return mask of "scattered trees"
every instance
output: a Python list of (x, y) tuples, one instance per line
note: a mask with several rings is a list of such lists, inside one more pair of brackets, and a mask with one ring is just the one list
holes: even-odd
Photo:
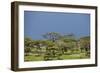
[[(37, 55), (40, 56), (42, 55), (44, 58), (42, 59), (47, 60), (55, 60), (55, 59), (57, 60), (64, 59), (60, 56), (64, 55), (68, 55), (67, 53), (71, 54), (75, 54), (72, 52), (79, 50), (81, 51), (77, 53), (81, 53), (84, 51), (82, 50), (86, 50), (84, 52), (86, 55), (87, 56), (89, 57), (90, 55), (90, 37), (88, 36), (83, 37), (79, 38), (76, 38), (74, 34), (72, 34), (62, 35), (56, 32), (50, 32), (45, 34), (42, 36), (46, 39), (44, 40), (45, 39), (41, 40), (33, 40), (30, 38), (25, 38), (24, 42), (25, 44), (25, 55), (29, 55), (32, 51), (34, 51), (35, 48), (35, 53), (39, 54)], [(70, 52), (70, 53), (68, 52), (69, 50)]]
[(88, 36), (80, 38), (79, 43), (80, 41), (80, 47), (81, 51), (83, 48), (85, 51), (89, 51), (90, 49), (90, 38), (91, 37)]
[(25, 44), (24, 45), (25, 49), (24, 47), (25, 55), (29, 55), (31, 53), (31, 49), (33, 46), (32, 47), (33, 43), (32, 45), (33, 41), (33, 40), (29, 38), (25, 38), (24, 42)]
[(90, 56), (90, 38), (91, 37), (88, 36), (80, 38), (79, 42), (80, 44), (80, 48), (81, 52), (85, 51), (86, 56)]

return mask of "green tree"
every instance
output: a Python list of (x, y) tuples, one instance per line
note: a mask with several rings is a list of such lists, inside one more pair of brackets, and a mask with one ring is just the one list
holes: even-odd
[(36, 52), (38, 55), (36, 56), (40, 56), (41, 55), (42, 47), (41, 49), (42, 45), (42, 41), (40, 40), (35, 40), (34, 45), (35, 49), (36, 47)]
[(80, 46), (81, 52), (84, 52), (86, 57), (90, 57), (90, 36), (87, 36), (80, 38), (79, 43), (80, 41)]
[(62, 37), (61, 36), (59, 33), (55, 32), (50, 32), (45, 34), (44, 33), (43, 37), (54, 42)]
[(24, 43), (24, 51), (26, 55), (30, 55), (28, 54), (31, 53), (31, 49), (33, 44), (31, 43), (33, 42), (31, 38), (25, 38)]
[(78, 41), (75, 36), (75, 35), (71, 33), (69, 34), (63, 35), (61, 39), (63, 42), (62, 46), (61, 44), (63, 53), (65, 52), (66, 54), (66, 51), (70, 50), (72, 55), (73, 51), (77, 49), (77, 41)]
[(56, 44), (52, 42), (53, 43), (49, 43), (47, 48), (46, 49), (45, 55), (44, 56), (44, 60), (53, 60), (58, 59), (56, 60), (61, 59), (61, 52), (59, 48)]
[(90, 49), (90, 37), (89, 36), (85, 36), (85, 37), (80, 38), (79, 43), (80, 41), (80, 46), (81, 50), (84, 49), (85, 51), (89, 51)]

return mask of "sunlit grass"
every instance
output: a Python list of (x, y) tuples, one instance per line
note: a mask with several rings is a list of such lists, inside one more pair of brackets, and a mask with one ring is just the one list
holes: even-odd
[[(75, 59), (86, 59), (91, 57), (85, 55), (85, 53), (80, 53), (78, 54), (72, 54), (68, 55), (66, 54), (61, 56), (60, 58), (63, 60), (66, 60), (69, 59), (67, 60), (72, 59), (70, 60)], [(32, 54), (34, 55), (28, 55), (24, 57), (24, 61), (44, 61), (44, 56), (42, 55), (36, 55)], [(56, 60), (57, 60), (57, 58), (53, 59)]]

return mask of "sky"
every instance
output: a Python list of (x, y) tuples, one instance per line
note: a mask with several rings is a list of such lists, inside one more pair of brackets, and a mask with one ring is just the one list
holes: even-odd
[(35, 11), (24, 11), (24, 37), (29, 37), (35, 40), (38, 40), (43, 39), (43, 34), (47, 33), (48, 32), (56, 32), (62, 34), (62, 35), (72, 33), (77, 37), (81, 37), (90, 35), (90, 14), (76, 13), (67, 13), (55, 12), (51, 12)]

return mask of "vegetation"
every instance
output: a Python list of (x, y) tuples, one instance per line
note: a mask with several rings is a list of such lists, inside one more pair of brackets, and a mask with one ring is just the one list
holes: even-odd
[(74, 34), (72, 34), (62, 35), (56, 32), (50, 32), (48, 33), (47, 33), (43, 35), (44, 39), (40, 40), (34, 40), (30, 38), (25, 38), (24, 41), (25, 44), (24, 45), (25, 48), (24, 53), (25, 51), (24, 56), (24, 60), (27, 61), (44, 61), (53, 60), (57, 60), (72, 59), (83, 59), (90, 58), (90, 36), (85, 36), (80, 38), (76, 38)]

